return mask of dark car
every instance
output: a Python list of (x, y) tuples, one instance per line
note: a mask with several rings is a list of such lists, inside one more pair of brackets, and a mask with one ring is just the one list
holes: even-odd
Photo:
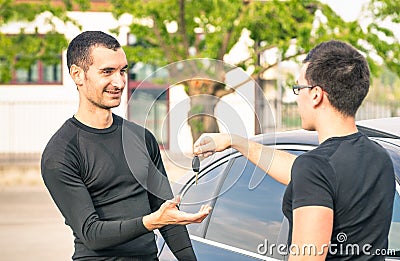
[[(285, 186), (270, 177), (239, 153), (233, 150), (228, 150), (221, 153), (217, 153), (210, 158), (203, 161), (197, 186), (192, 172), (187, 173), (180, 181), (181, 187), (173, 189), (182, 196), (181, 210), (189, 212), (197, 212), (200, 206), (206, 203), (212, 206), (213, 210), (207, 218), (200, 224), (187, 225), (195, 252), (199, 261), (248, 260), (284, 260), (287, 251), (286, 244), (287, 240), (288, 224), (282, 213), (281, 206)], [(400, 118), (372, 120), (358, 122), (358, 129), (385, 148), (388, 152), (392, 159), (396, 175), (396, 192), (391, 227), (389, 235), (389, 248), (379, 254), (387, 254), (387, 259), (400, 260), (400, 124)], [(318, 145), (317, 133), (299, 130), (272, 134), (257, 135), (253, 140), (257, 142), (275, 147), (298, 155), (314, 148)], [(176, 260), (162, 238), (158, 236), (159, 260)]]

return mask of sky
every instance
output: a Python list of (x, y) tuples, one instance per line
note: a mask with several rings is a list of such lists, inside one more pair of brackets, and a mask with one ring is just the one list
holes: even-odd
[(322, 2), (327, 4), (331, 6), (331, 8), (341, 16), (344, 20), (348, 21), (352, 21), (356, 19), (359, 15), (362, 9), (362, 6), (368, 3), (370, 1), (368, 0), (319, 0)]
[[(346, 21), (351, 21), (358, 20), (359, 17), (360, 19), (360, 14), (363, 6), (368, 4), (370, 0), (320, 0), (320, 1), (329, 5), (330, 5), (333, 10), (338, 14)], [(397, 37), (399, 40), (400, 38), (400, 26), (387, 23), (383, 23), (384, 26), (392, 30)], [(362, 20), (358, 23), (363, 24), (368, 23), (368, 21), (364, 21)]]

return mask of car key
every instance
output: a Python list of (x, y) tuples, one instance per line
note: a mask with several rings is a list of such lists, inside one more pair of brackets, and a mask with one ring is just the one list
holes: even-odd
[(195, 156), (192, 161), (192, 167), (193, 171), (195, 174), (195, 180), (197, 186), (198, 183), (198, 175), (200, 167), (200, 161), (198, 156)]

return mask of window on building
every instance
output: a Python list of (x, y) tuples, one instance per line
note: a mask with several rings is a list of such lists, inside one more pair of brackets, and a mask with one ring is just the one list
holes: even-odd
[(19, 68), (14, 71), (12, 81), (9, 83), (14, 84), (50, 84), (61, 83), (62, 81), (61, 56), (60, 58), (60, 62), (56, 64), (46, 64), (40, 61), (36, 62), (27, 69), (23, 68)]
[(167, 117), (168, 111), (168, 89), (148, 88), (139, 88), (131, 90), (132, 94), (128, 104), (128, 120), (138, 123), (140, 125), (144, 126), (153, 133), (158, 143), (164, 148), (168, 147), (169, 138), (168, 133), (169, 125)]
[(129, 71), (129, 80), (128, 84), (129, 92), (128, 115), (128, 120), (138, 123), (140, 125), (144, 126), (152, 132), (162, 148), (169, 148), (169, 120), (168, 116), (169, 108), (169, 97), (168, 86), (160, 83), (169, 76), (166, 70), (159, 70), (157, 66), (140, 62), (136, 62), (131, 64)]
[(132, 63), (130, 68), (129, 71), (129, 79), (135, 81), (157, 81), (157, 79), (164, 79), (169, 77), (167, 70), (157, 70), (160, 68), (154, 65), (148, 64), (147, 64), (140, 62), (136, 62), (138, 63)]
[(49, 32), (45, 34), (11, 34), (3, 35), (7, 41), (3, 49), (0, 53), (0, 84), (15, 85), (21, 84), (28, 85), (35, 85), (58, 84), (62, 84), (62, 51), (67, 47), (68, 43), (64, 35)]

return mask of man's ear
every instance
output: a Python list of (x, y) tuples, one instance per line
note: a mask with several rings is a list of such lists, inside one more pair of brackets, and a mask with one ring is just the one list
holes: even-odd
[(70, 73), (71, 77), (77, 86), (79, 86), (83, 85), (84, 77), (84, 70), (80, 67), (74, 64), (70, 66)]
[(312, 94), (312, 102), (314, 106), (318, 106), (323, 100), (324, 92), (322, 88), (318, 86), (316, 86), (311, 90)]

